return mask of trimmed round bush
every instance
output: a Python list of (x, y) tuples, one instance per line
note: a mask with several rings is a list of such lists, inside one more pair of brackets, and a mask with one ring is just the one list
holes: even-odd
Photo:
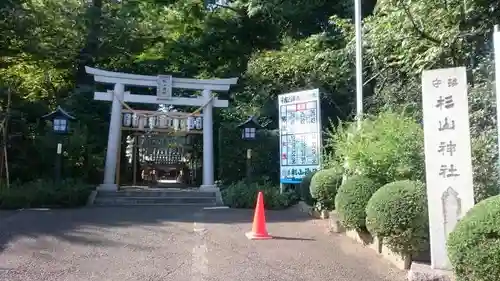
[(315, 204), (315, 200), (312, 197), (310, 191), (310, 187), (312, 178), (315, 174), (317, 172), (311, 172), (307, 174), (306, 174), (304, 178), (302, 180), (299, 186), (299, 190), (301, 199), (302, 200), (306, 203), (311, 206)]
[(375, 192), (369, 201), (366, 207), (366, 226), (369, 232), (373, 235), (383, 239), (384, 242), (392, 251), (403, 254), (415, 254), (423, 250), (428, 244), (428, 216), (426, 190), (424, 184), (418, 181), (403, 180), (390, 183), (385, 185)]
[(379, 187), (375, 182), (368, 178), (360, 175), (356, 175), (347, 179), (340, 187), (335, 198), (335, 208), (339, 217), (339, 219), (343, 226), (347, 229), (363, 230), (365, 227), (366, 211), (365, 213), (366, 205), (373, 194)]
[(335, 206), (334, 202), (338, 187), (339, 187), (342, 181), (342, 174), (339, 168), (332, 168), (330, 169), (321, 170), (315, 173), (311, 180), (310, 189), (310, 193), (312, 198), (316, 200), (318, 207), (322, 210), (333, 210)]
[(457, 224), (455, 228), (450, 234), (448, 238), (447, 247), (448, 254), (456, 276), (458, 281), (487, 281), (500, 280), (500, 196), (498, 195), (484, 200), (473, 207)]

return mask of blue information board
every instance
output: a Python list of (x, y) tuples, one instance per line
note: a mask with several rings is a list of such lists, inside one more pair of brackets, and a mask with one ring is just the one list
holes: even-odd
[(301, 182), (304, 176), (310, 172), (318, 170), (320, 166), (321, 156), (321, 125), (320, 104), (319, 89), (310, 90), (279, 95), (279, 114), (280, 118), (279, 122), (280, 138), (280, 182), (287, 184), (297, 184)]

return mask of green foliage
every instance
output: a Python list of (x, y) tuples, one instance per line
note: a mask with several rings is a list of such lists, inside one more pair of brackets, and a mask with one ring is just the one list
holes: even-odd
[(253, 175), (258, 178), (266, 177), (277, 184), (279, 179), (279, 169), (274, 168), (279, 164), (279, 138), (276, 131), (266, 130), (262, 130), (258, 131), (256, 139), (251, 141), (246, 141), (241, 139), (241, 130), (237, 128), (237, 124), (224, 124), (220, 129), (218, 146), (218, 168), (219, 180), (226, 184), (237, 182), (242, 178), (246, 176), (246, 172), (247, 158), (246, 160), (247, 149), (252, 149), (251, 167)]
[(90, 194), (94, 187), (77, 180), (67, 179), (58, 184), (50, 180), (38, 180), (21, 184), (12, 184), (9, 189), (5, 187), (0, 188), (0, 209), (36, 208), (41, 207), (60, 208), (77, 207), (85, 205)]
[(363, 230), (365, 228), (366, 214), (366, 206), (371, 197), (380, 187), (377, 183), (364, 176), (356, 175), (347, 179), (340, 187), (335, 198), (335, 208), (339, 216), (339, 218), (343, 226), (347, 229)]
[[(84, 66), (95, 66), (103, 69), (149, 75), (171, 74), (176, 77), (215, 78), (239, 77), (239, 83), (228, 93), (220, 93), (220, 98), (230, 99), (230, 107), (215, 112), (215, 125), (241, 121), (249, 115), (257, 115), (270, 122), (267, 129), (276, 129), (278, 117), (276, 96), (282, 93), (314, 88), (321, 89), (323, 121), (350, 118), (353, 109), (354, 73), (354, 27), (351, 21), (352, 2), (313, 1), (297, 0), (286, 1), (234, 0), (228, 6), (208, 11), (200, 0), (102, 1), (54, 0), (13, 0), (0, 3), (0, 112), (6, 112), (9, 91), (12, 98), (10, 119), (7, 123), (10, 179), (24, 182), (52, 176), (50, 165), (54, 160), (55, 141), (39, 123), (39, 117), (60, 105), (77, 117), (80, 123), (73, 134), (64, 141), (63, 171), (65, 175), (96, 183), (101, 181), (107, 135), (110, 104), (93, 100), (93, 90), (106, 91), (105, 85), (95, 85), (91, 76), (85, 73)], [(494, 76), (491, 61), (491, 44), (485, 44), (483, 39), (491, 37), (491, 27), (500, 16), (500, 9), (487, 1), (469, 0), (463, 12), (463, 5), (429, 0), (418, 1), (368, 0), (363, 3), (366, 40), (365, 105), (367, 112), (377, 113), (386, 109), (403, 109), (416, 120), (421, 119), (421, 73), (422, 69), (466, 65), (471, 71), (470, 104), (474, 178), (477, 202), (497, 192), (498, 173), (494, 167), (497, 160), (494, 96), (490, 85)], [(363, 155), (341, 151), (339, 156), (361, 156), (348, 159), (348, 174), (369, 173), (380, 177), (372, 179), (385, 183), (400, 179), (422, 180), (423, 170), (419, 146), (414, 143), (422, 139), (418, 128), (406, 148), (399, 148), (392, 137), (377, 141), (374, 128), (370, 138), (363, 138)], [(254, 143), (243, 143), (237, 130), (224, 132), (217, 164), (219, 179), (227, 183), (237, 182), (245, 173), (245, 149), (254, 148), (254, 176), (278, 180), (278, 137), (271, 133)], [(401, 129), (391, 125), (379, 127), (378, 131), (391, 133)], [(191, 91), (175, 89), (175, 95), (186, 96), (198, 94)], [(131, 87), (134, 93), (151, 94), (150, 89)], [(151, 109), (150, 105), (134, 104), (134, 109)], [(370, 162), (371, 155), (380, 156), (375, 162)], [(365, 124), (363, 135), (372, 125)], [(6, 178), (1, 168), (0, 179)]]
[(325, 209), (328, 210), (333, 210), (335, 207), (335, 197), (338, 189), (342, 181), (342, 173), (340, 169), (336, 168), (331, 168), (329, 169), (321, 170), (315, 173), (311, 180), (310, 189), (311, 197), (315, 199), (317, 203), (316, 206), (321, 210)]
[(239, 181), (222, 189), (221, 193), (224, 203), (225, 204), (232, 208), (255, 208), (256, 200), (258, 192), (262, 191), (264, 195), (264, 204), (266, 209), (283, 209), (291, 206), (298, 202), (299, 199), (295, 192), (287, 192), (280, 194), (279, 186), (268, 183), (254, 183), (248, 184), (243, 181)]
[(329, 132), (326, 146), (335, 152), (335, 160), (344, 164), (348, 175), (363, 175), (375, 181), (381, 185), (394, 181), (407, 179), (416, 180), (423, 180), (424, 174), (423, 133), (422, 127), (411, 118), (402, 113), (398, 113), (387, 111), (374, 116), (369, 116), (364, 119), (359, 130), (356, 123), (348, 123), (345, 127), (341, 125)]
[(383, 241), (389, 248), (395, 252), (405, 254), (415, 254), (423, 250), (428, 245), (429, 239), (427, 200), (425, 186), (420, 182), (404, 180), (390, 183), (385, 185), (375, 192), (369, 201), (366, 207), (366, 227), (371, 234), (383, 239)]
[(494, 68), (491, 60), (487, 59), (479, 64), (475, 72), (475, 85), (469, 89), (469, 102), (471, 142), (473, 171), (474, 189), (475, 199), (476, 203), (489, 197), (499, 193), (498, 185), (499, 180), (498, 167), (498, 149), (497, 136), (496, 109), (494, 85), (489, 78), (494, 77)]
[(309, 173), (305, 175), (301, 182), (299, 186), (299, 191), (300, 197), (304, 202), (310, 206), (312, 206), (316, 203), (314, 198), (311, 195), (310, 188), (312, 179), (316, 172), (309, 172)]
[[(374, 14), (363, 21), (366, 32), (366, 61), (374, 61), (369, 67), (374, 79), (373, 94), (365, 100), (368, 111), (374, 113), (389, 109), (404, 109), (417, 120), (422, 119), (421, 94), (421, 73), (423, 69), (447, 67), (467, 66), (468, 72), (470, 127), (472, 142), (472, 156), (475, 197), (476, 203), (498, 193), (497, 185), (499, 178), (497, 166), (498, 156), (496, 128), (496, 118), (494, 84), (494, 61), (491, 56), (492, 45), (480, 42), (475, 38), (490, 38), (491, 26), (500, 15), (500, 9), (491, 9), (488, 2), (473, 0), (465, 4), (453, 5), (433, 0), (413, 1), (385, 1), (378, 1)], [(475, 34), (457, 41), (457, 34)]]
[(500, 196), (493, 196), (475, 205), (457, 224), (455, 228), (449, 235), (447, 245), (448, 254), (458, 281), (481, 281), (500, 280), (500, 269), (498, 266), (500, 263)]

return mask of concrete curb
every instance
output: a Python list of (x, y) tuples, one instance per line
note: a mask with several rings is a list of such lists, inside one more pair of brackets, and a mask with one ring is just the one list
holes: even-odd
[(432, 269), (430, 265), (414, 262), (413, 262), (408, 272), (407, 279), (409, 281), (456, 281), (451, 271), (442, 270), (438, 270)]

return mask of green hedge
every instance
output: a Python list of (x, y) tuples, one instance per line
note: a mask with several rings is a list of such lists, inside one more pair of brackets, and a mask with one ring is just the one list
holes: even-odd
[(424, 249), (428, 245), (429, 239), (427, 200), (425, 187), (421, 182), (405, 180), (387, 184), (376, 191), (368, 202), (366, 209), (366, 226), (369, 232), (373, 235), (383, 239), (384, 243), (393, 251), (404, 254), (416, 254)]
[(254, 183), (248, 184), (243, 181), (241, 181), (226, 187), (221, 190), (221, 194), (225, 205), (234, 208), (253, 208), (255, 207), (257, 195), (259, 191), (263, 191), (264, 197), (264, 204), (266, 209), (284, 209), (297, 203), (299, 199), (294, 191), (286, 192), (281, 195), (279, 186), (276, 186), (269, 183)]
[(312, 197), (316, 202), (316, 206), (321, 210), (333, 210), (335, 207), (335, 197), (337, 193), (337, 190), (340, 185), (342, 181), (342, 173), (340, 169), (336, 168), (321, 170), (315, 173), (311, 180), (310, 188), (310, 192)]
[(12, 184), (10, 188), (0, 187), (0, 209), (38, 208), (42, 207), (59, 208), (77, 207), (85, 205), (90, 194), (95, 187), (76, 180), (68, 179), (58, 184), (51, 180), (38, 180), (22, 184)]
[(353, 176), (347, 179), (340, 187), (335, 198), (335, 208), (339, 217), (340, 221), (345, 228), (348, 229), (364, 230), (366, 217), (366, 206), (371, 197), (380, 187), (377, 183), (366, 177), (357, 175), (358, 176)]
[(311, 206), (315, 205), (316, 201), (311, 195), (310, 189), (311, 183), (311, 181), (316, 172), (311, 172), (307, 174), (306, 174), (304, 178), (302, 180), (299, 186), (299, 193), (301, 198), (300, 199), (302, 200), (310, 206)]
[(455, 228), (449, 235), (447, 245), (448, 254), (458, 281), (487, 281), (500, 280), (500, 195), (498, 195), (484, 200), (473, 207), (457, 224)]

